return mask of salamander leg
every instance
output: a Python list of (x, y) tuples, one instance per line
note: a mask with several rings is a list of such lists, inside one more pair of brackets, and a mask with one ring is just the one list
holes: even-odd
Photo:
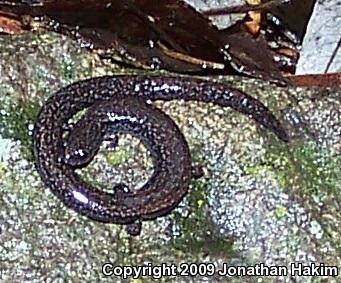
[(115, 185), (114, 184), (113, 190), (114, 194), (120, 196), (118, 195), (123, 195), (123, 194), (131, 192), (130, 188), (125, 184), (123, 183), (119, 183)]
[(108, 142), (110, 143), (106, 144), (106, 149), (114, 149), (118, 144), (119, 138), (117, 134), (110, 134), (112, 135), (105, 136), (104, 141)]
[[(126, 225), (126, 231), (129, 235), (133, 236), (137, 236), (141, 233), (142, 225), (142, 221), (139, 219), (138, 219), (133, 222)], [(120, 184), (116, 184), (113, 188), (114, 194), (118, 196), (124, 196), (124, 194), (131, 192), (131, 191), (127, 185), (123, 183), (118, 183)]]
[(128, 224), (126, 227), (126, 231), (129, 235), (133, 236), (137, 236), (140, 235), (142, 227), (142, 221), (139, 219), (136, 220), (132, 223)]
[(203, 167), (200, 165), (195, 165), (193, 166), (192, 167), (192, 171), (191, 169), (192, 176), (193, 178), (198, 179), (204, 176), (204, 174)]

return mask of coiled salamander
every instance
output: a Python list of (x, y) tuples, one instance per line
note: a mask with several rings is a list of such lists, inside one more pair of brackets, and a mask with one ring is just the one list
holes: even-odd
[[(187, 192), (189, 183), (196, 175), (192, 167), (190, 152), (186, 141), (177, 125), (165, 114), (145, 101), (181, 99), (187, 101), (196, 101), (209, 102), (223, 107), (227, 106), (250, 117), (271, 131), (284, 141), (288, 141), (287, 134), (276, 118), (261, 102), (239, 90), (228, 86), (227, 84), (191, 78), (144, 76), (132, 76), (105, 76), (77, 82), (62, 88), (49, 98), (40, 111), (34, 127), (33, 140), (36, 167), (43, 181), (50, 190), (69, 207), (80, 213), (98, 221), (110, 223), (126, 224), (130, 235), (139, 235), (141, 227), (141, 221), (154, 219), (171, 211), (181, 200)], [(131, 190), (123, 185), (117, 185), (113, 193), (106, 192), (87, 183), (75, 172), (76, 168), (85, 164), (94, 156), (107, 130), (114, 133), (127, 132), (139, 138), (150, 151), (154, 162), (154, 172), (144, 186), (137, 190)], [(69, 144), (65, 140), (65, 128), (71, 116), (88, 107), (88, 113), (75, 126), (76, 134), (70, 133)]]

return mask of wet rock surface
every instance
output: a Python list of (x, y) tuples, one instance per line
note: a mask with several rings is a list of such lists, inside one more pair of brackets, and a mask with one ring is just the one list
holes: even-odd
[[(162, 102), (156, 104), (172, 117), (183, 131), (190, 146), (194, 162), (203, 166), (204, 177), (192, 183), (188, 195), (172, 213), (154, 221), (144, 222), (141, 236), (134, 238), (128, 236), (123, 226), (98, 223), (81, 216), (64, 206), (42, 183), (34, 167), (31, 140), (32, 125), (40, 107), (47, 97), (59, 88), (77, 80), (106, 74), (129, 73), (137, 71), (119, 69), (115, 66), (99, 60), (97, 56), (79, 48), (73, 41), (50, 33), (0, 37), (0, 206), (0, 242), (1, 282), (153, 282), (152, 277), (131, 278), (105, 277), (100, 272), (105, 261), (117, 265), (170, 264), (211, 262), (221, 269), (224, 263), (231, 265), (252, 265), (259, 263), (288, 266), (293, 262), (308, 264), (313, 262), (340, 267), (341, 231), (340, 205), (341, 173), (341, 90), (281, 88), (259, 81), (236, 78), (212, 78), (226, 81), (260, 99), (281, 119), (291, 138), (291, 142), (286, 144), (248, 118), (231, 110), (202, 103)], [(152, 168), (148, 155), (138, 140), (126, 136), (119, 139), (119, 146), (114, 149), (103, 147), (94, 162), (81, 173), (91, 182), (107, 183), (110, 189), (114, 183), (123, 182), (138, 186), (148, 178)], [(298, 277), (293, 276), (228, 278), (216, 275), (209, 277), (164, 277), (161, 282), (339, 282), (341, 277)]]

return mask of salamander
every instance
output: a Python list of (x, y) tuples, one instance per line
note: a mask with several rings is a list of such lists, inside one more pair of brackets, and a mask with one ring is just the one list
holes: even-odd
[[(46, 186), (66, 205), (74, 210), (95, 220), (107, 223), (126, 224), (128, 233), (135, 236), (140, 233), (142, 221), (151, 220), (169, 213), (186, 195), (190, 181), (197, 176), (193, 168), (189, 149), (186, 140), (177, 125), (164, 113), (148, 103), (157, 100), (169, 101), (176, 99), (205, 102), (231, 108), (250, 117), (271, 131), (281, 140), (287, 142), (288, 138), (285, 130), (269, 109), (256, 99), (245, 93), (224, 83), (209, 81), (203, 79), (157, 76), (126, 75), (122, 76), (104, 76), (76, 82), (61, 89), (49, 97), (39, 112), (33, 131), (33, 145), (36, 167), (38, 172)], [(154, 172), (143, 186), (133, 191), (126, 184), (118, 184), (112, 193), (106, 192), (87, 183), (75, 172), (76, 168), (85, 164), (94, 156), (108, 129), (113, 133), (128, 132), (140, 139), (150, 152), (154, 163)], [(80, 130), (80, 140), (69, 138), (81, 146), (77, 152), (86, 155), (77, 161), (65, 141), (65, 129), (68, 122), (76, 113), (87, 108), (88, 112), (75, 128)]]

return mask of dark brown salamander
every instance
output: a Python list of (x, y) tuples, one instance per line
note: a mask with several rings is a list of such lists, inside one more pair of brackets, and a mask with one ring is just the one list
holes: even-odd
[[(171, 211), (181, 200), (187, 192), (189, 182), (195, 175), (192, 170), (191, 159), (187, 143), (181, 132), (168, 116), (145, 101), (178, 99), (209, 102), (222, 106), (228, 106), (252, 118), (273, 132), (283, 141), (289, 141), (285, 131), (267, 108), (254, 98), (225, 84), (190, 78), (139, 76), (106, 76), (77, 82), (61, 89), (49, 98), (41, 110), (35, 125), (33, 134), (34, 150), (37, 169), (43, 181), (65, 204), (78, 212), (98, 221), (122, 224), (128, 224), (128, 231), (132, 236), (140, 233), (140, 221), (154, 219)], [(69, 119), (79, 111), (89, 107), (89, 113), (78, 123), (89, 124), (89, 129), (93, 129), (93, 137), (88, 130), (81, 132), (80, 137), (88, 136), (89, 141), (79, 142), (84, 145), (78, 152), (85, 153), (91, 160), (102, 139), (108, 125), (113, 132), (128, 132), (139, 138), (149, 150), (154, 160), (154, 172), (145, 185), (138, 190), (131, 191), (122, 185), (118, 185), (114, 193), (107, 193), (86, 183), (75, 172), (75, 167), (87, 162), (87, 157), (73, 163), (65, 146), (64, 130)], [(91, 123), (86, 121), (96, 121), (99, 123)]]

